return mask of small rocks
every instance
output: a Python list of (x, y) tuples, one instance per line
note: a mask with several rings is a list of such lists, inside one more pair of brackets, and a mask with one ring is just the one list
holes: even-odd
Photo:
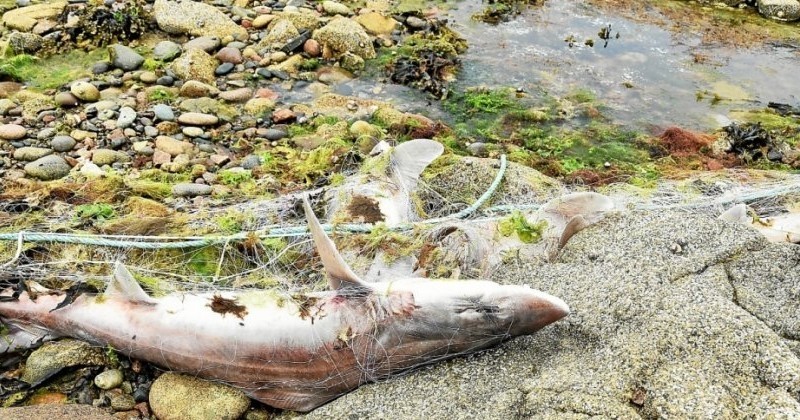
[(179, 44), (171, 41), (161, 41), (154, 47), (153, 52), (153, 58), (157, 60), (164, 61), (170, 61), (179, 56), (182, 50)]
[(188, 80), (180, 89), (180, 95), (184, 97), (193, 98), (200, 98), (217, 95), (219, 93), (219, 89), (211, 85), (194, 80)]
[(27, 129), (21, 125), (15, 124), (2, 124), (0, 127), (0, 139), (5, 140), (16, 140), (24, 138), (27, 134)]
[(77, 98), (82, 101), (87, 102), (94, 102), (100, 99), (100, 93), (97, 87), (89, 82), (85, 82), (81, 81), (72, 84), (70, 88), (70, 92)]
[(53, 150), (57, 152), (67, 152), (73, 149), (77, 142), (71, 136), (60, 135), (55, 137), (50, 141), (50, 145)]
[(341, 15), (348, 16), (353, 14), (349, 7), (343, 4), (333, 1), (327, 0), (322, 2), (322, 8), (325, 13), (329, 15)]
[(94, 378), (94, 382), (97, 387), (104, 390), (109, 390), (117, 387), (121, 385), (124, 379), (123, 374), (120, 370), (116, 369), (111, 369), (103, 372), (99, 374)]
[(53, 150), (49, 148), (33, 147), (23, 147), (16, 150), (13, 155), (14, 159), (22, 161), (34, 161), (48, 155), (52, 154)]
[(222, 76), (227, 74), (234, 70), (235, 66), (233, 63), (222, 63), (214, 70), (214, 74), (218, 76)]
[(144, 63), (144, 58), (134, 50), (132, 48), (118, 44), (108, 47), (109, 56), (113, 66), (124, 71), (132, 71), (137, 69)]
[(270, 128), (265, 131), (264, 136), (267, 140), (274, 141), (280, 140), (288, 136), (288, 134), (286, 131), (272, 128)]
[(113, 410), (118, 412), (125, 411), (129, 411), (134, 409), (136, 405), (136, 402), (133, 396), (126, 394), (119, 394), (112, 397), (110, 401), (110, 405)]
[(273, 100), (264, 98), (254, 98), (247, 101), (244, 106), (243, 110), (246, 114), (256, 116), (262, 116), (267, 114), (274, 109), (275, 103)]
[(199, 49), (204, 51), (208, 53), (215, 51), (220, 47), (221, 43), (220, 39), (218, 37), (210, 36), (200, 36), (187, 42), (183, 46), (183, 50), (195, 49)]
[(309, 39), (304, 43), (303, 47), (303, 51), (311, 57), (319, 57), (321, 53), (321, 48), (319, 42), (313, 39)]
[(217, 52), (216, 57), (220, 62), (225, 63), (239, 64), (243, 62), (243, 57), (241, 52), (239, 49), (231, 47), (225, 47)]
[(117, 162), (126, 162), (130, 160), (129, 156), (126, 153), (114, 150), (108, 149), (95, 149), (92, 154), (92, 162), (99, 166), (107, 165), (111, 165)]
[(175, 118), (174, 112), (170, 106), (163, 104), (158, 104), (153, 106), (154, 115), (158, 120), (165, 121), (173, 121)]
[(219, 120), (217, 116), (213, 115), (195, 112), (186, 112), (188, 113), (181, 114), (178, 118), (178, 122), (181, 124), (199, 126), (212, 126), (218, 124)]
[(175, 139), (167, 136), (158, 136), (155, 143), (156, 152), (160, 151), (174, 157), (183, 154), (190, 154), (194, 146), (192, 143)]
[(54, 100), (57, 105), (63, 107), (73, 107), (79, 105), (79, 99), (74, 95), (70, 92), (63, 91), (58, 93), (54, 96)]
[(137, 114), (135, 110), (127, 106), (120, 109), (119, 114), (117, 121), (117, 128), (126, 128), (131, 126), (135, 120), (137, 116)]
[(228, 102), (245, 102), (253, 97), (253, 93), (252, 89), (248, 88), (241, 88), (232, 90), (219, 93), (219, 98), (224, 100)]
[[(188, 376), (171, 373), (165, 373), (153, 382), (150, 392), (150, 405), (154, 415), (162, 420), (167, 420), (193, 418), (204, 418), (235, 419), (241, 417), (250, 406), (250, 400), (240, 391), (222, 384), (205, 381)], [(205, 186), (210, 192), (211, 186)]]
[[(188, 197), (203, 196), (210, 195), (213, 189), (211, 186), (203, 184), (189, 183), (181, 183), (173, 186), (172, 191), (173, 195), (180, 197)], [(151, 392), (151, 405), (153, 405), (152, 396), (152, 389)], [(163, 418), (160, 414), (158, 418)], [(154, 385), (155, 388), (155, 382)]]

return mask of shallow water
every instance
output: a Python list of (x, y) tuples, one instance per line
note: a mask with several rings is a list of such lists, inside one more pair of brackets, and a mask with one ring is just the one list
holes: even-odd
[[(470, 47), (463, 60), (464, 66), (458, 82), (463, 86), (483, 85), (520, 87), (529, 92), (546, 92), (559, 96), (588, 88), (610, 109), (609, 115), (618, 122), (637, 125), (679, 125), (698, 128), (715, 128), (727, 122), (725, 116), (730, 109), (763, 108), (770, 101), (797, 104), (796, 78), (800, 58), (794, 48), (769, 45), (746, 49), (736, 49), (722, 46), (702, 45), (698, 36), (671, 33), (665, 28), (612, 15), (579, 1), (548, 1), (544, 6), (531, 8), (510, 21), (494, 26), (469, 19), (483, 7), (479, 2), (463, 2), (449, 12), (454, 28), (467, 38)], [(601, 28), (610, 24), (612, 36), (605, 45), (598, 35)], [(707, 56), (706, 62), (699, 64), (694, 62), (694, 52)], [(564, 40), (573, 35), (576, 42), (572, 47)], [(594, 47), (583, 44), (586, 39), (594, 39)]]

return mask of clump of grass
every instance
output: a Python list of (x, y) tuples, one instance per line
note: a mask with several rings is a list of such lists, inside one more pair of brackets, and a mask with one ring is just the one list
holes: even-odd
[(22, 54), (11, 57), (0, 63), (0, 75), (25, 83), (34, 90), (43, 90), (57, 88), (75, 80), (91, 75), (90, 70), (92, 63), (105, 59), (105, 53), (101, 48), (88, 53), (80, 50), (73, 50), (67, 53), (40, 59), (30, 55)]
[(320, 59), (312, 58), (311, 59), (307, 59), (302, 62), (298, 65), (298, 69), (302, 71), (311, 71), (315, 70), (320, 67), (321, 63), (319, 60)]
[(231, 186), (237, 186), (245, 182), (250, 181), (253, 179), (252, 171), (248, 170), (223, 170), (218, 173), (220, 182), (226, 185)]
[(502, 89), (497, 90), (477, 89), (478, 90), (469, 91), (464, 94), (463, 100), (467, 107), (467, 111), (470, 112), (497, 113), (511, 107), (513, 103), (508, 90)]
[(508, 217), (502, 220), (498, 224), (498, 231), (504, 236), (510, 236), (515, 233), (522, 243), (534, 243), (541, 240), (543, 231), (547, 226), (547, 222), (543, 221), (535, 223), (530, 223), (521, 212), (515, 211)]

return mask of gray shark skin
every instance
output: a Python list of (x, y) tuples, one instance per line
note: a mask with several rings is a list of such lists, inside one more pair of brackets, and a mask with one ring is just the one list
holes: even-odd
[(14, 300), (10, 289), (0, 292), (0, 319), (11, 331), (0, 344), (0, 354), (23, 348), (39, 340), (70, 336), (101, 346), (110, 346), (122, 353), (166, 368), (238, 387), (254, 399), (277, 408), (307, 412), (362, 385), (422, 365), (484, 349), (520, 335), (528, 335), (568, 315), (569, 309), (563, 300), (525, 286), (505, 286), (482, 280), (458, 281), (409, 278), (377, 283), (366, 282), (354, 275), (323, 230), (305, 199), (304, 208), (315, 244), (328, 276), (332, 291), (287, 296), (265, 291), (194, 294), (175, 294), (156, 299), (148, 296), (122, 264), (116, 264), (112, 281), (102, 295), (81, 294), (64, 307), (54, 309), (66, 298), (63, 293), (48, 290), (24, 291)]

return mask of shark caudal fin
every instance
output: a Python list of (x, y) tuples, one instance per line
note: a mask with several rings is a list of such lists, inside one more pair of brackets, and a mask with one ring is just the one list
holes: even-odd
[(103, 296), (110, 297), (117, 297), (121, 296), (132, 302), (151, 304), (155, 304), (156, 300), (147, 295), (124, 264), (116, 261), (113, 273), (112, 278), (105, 291)]
[(357, 276), (346, 263), (336, 248), (333, 242), (324, 231), (319, 221), (312, 210), (309, 202), (307, 196), (303, 196), (303, 207), (312, 237), (325, 269), (331, 288), (335, 290), (348, 287), (353, 287), (369, 289), (372, 288)]
[(396, 181), (402, 184), (408, 190), (412, 190), (416, 185), (422, 172), (428, 166), (443, 153), (444, 147), (439, 143), (433, 140), (425, 139), (415, 139), (400, 144), (392, 150), (391, 161), (391, 169)]
[(750, 224), (751, 220), (747, 213), (747, 207), (744, 203), (740, 203), (735, 205), (721, 214), (718, 218), (721, 220), (738, 223)]

